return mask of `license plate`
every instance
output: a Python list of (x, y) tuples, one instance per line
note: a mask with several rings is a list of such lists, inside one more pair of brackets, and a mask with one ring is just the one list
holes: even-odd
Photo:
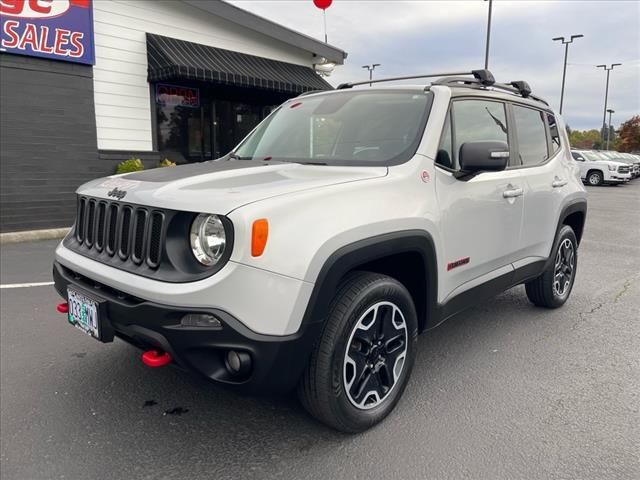
[(95, 338), (100, 340), (99, 303), (96, 301), (68, 287), (68, 316), (69, 322), (77, 328)]

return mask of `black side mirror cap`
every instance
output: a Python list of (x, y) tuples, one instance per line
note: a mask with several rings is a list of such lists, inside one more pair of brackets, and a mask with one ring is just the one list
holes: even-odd
[(502, 141), (480, 141), (476, 142), (466, 142), (460, 147), (459, 156), (460, 169), (465, 172), (496, 171), (500, 171), (506, 169), (509, 161), (509, 148), (507, 143)]

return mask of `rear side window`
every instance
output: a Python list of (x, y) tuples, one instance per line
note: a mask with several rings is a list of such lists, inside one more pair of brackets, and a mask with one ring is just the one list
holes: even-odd
[(513, 110), (516, 132), (517, 133), (519, 157), (522, 165), (527, 166), (540, 164), (546, 161), (548, 157), (546, 131), (542, 112), (528, 108), (514, 105)]
[(550, 146), (551, 156), (559, 151), (561, 147), (561, 143), (560, 136), (557, 123), (554, 115), (547, 113), (546, 116), (549, 129), (551, 143)]
[(457, 166), (457, 160), (460, 148), (465, 142), (488, 141), (502, 141), (508, 144), (508, 134), (505, 105), (501, 102), (478, 100), (459, 100), (454, 102), (452, 107), (453, 133), (453, 150), (455, 158), (455, 165)]

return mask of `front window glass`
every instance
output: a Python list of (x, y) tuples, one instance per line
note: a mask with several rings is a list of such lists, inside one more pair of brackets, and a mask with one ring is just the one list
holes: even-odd
[(388, 165), (401, 163), (408, 160), (415, 153), (425, 125), (432, 93), (427, 92), (389, 91), (349, 91), (311, 97), (293, 99), (283, 105), (260, 125), (234, 152), (240, 159), (269, 159), (302, 163), (346, 165)]
[(561, 143), (560, 136), (557, 123), (554, 115), (547, 113), (547, 119), (551, 140), (551, 151), (552, 155), (560, 150)]
[(457, 159), (461, 147), (465, 142), (488, 141), (500, 141), (508, 143), (508, 134), (505, 105), (500, 102), (477, 100), (460, 100), (453, 103), (452, 111), (453, 113), (454, 145), (455, 165), (459, 164)]
[(518, 141), (518, 146), (519, 156), (522, 164), (526, 166), (540, 164), (547, 160), (547, 144), (545, 128), (542, 112), (532, 109), (518, 106), (514, 106), (513, 111)]
[(453, 169), (454, 167), (452, 151), (452, 140), (451, 123), (450, 112), (446, 118), (440, 143), (436, 158), (436, 163), (446, 168)]

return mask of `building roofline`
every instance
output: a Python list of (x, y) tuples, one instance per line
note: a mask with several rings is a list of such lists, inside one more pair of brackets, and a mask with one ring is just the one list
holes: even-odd
[(183, 2), (197, 8), (268, 36), (288, 44), (311, 52), (317, 56), (326, 58), (330, 62), (342, 65), (347, 56), (346, 52), (338, 48), (278, 24), (262, 17), (220, 0), (213, 1), (209, 0), (183, 0)]

